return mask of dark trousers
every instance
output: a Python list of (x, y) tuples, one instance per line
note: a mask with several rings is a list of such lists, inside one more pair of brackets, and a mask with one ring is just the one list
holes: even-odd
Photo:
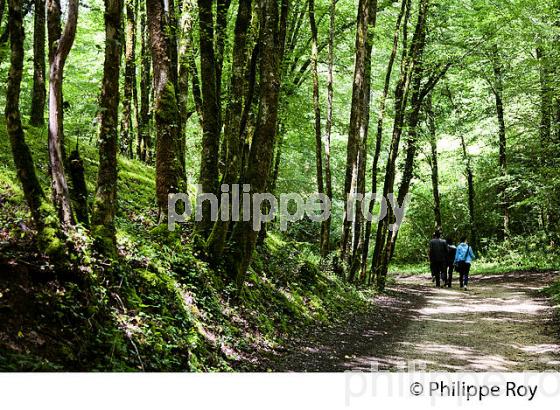
[(432, 261), (430, 265), (432, 277), (434, 277), (436, 281), (436, 284), (439, 288), (441, 285), (441, 279), (443, 279), (445, 284), (445, 279), (447, 268), (447, 264), (444, 262)]
[(447, 268), (447, 273), (446, 284), (449, 289), (452, 285), (452, 278), (454, 270), (454, 265), (452, 262)]
[(458, 273), (459, 271), (460, 283), (460, 287), (462, 288), (468, 286), (469, 275), (471, 264), (462, 261), (458, 263), (457, 268)]

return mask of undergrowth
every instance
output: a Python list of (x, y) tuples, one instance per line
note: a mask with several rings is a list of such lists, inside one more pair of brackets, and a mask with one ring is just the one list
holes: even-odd
[[(118, 263), (110, 263), (92, 252), (87, 230), (79, 226), (73, 239), (79, 244), (79, 257), (55, 269), (51, 261), (36, 251), (35, 235), (13, 166), (7, 136), (0, 130), (0, 324), (0, 370), (19, 371), (55, 370), (170, 371), (225, 371), (245, 368), (259, 353), (277, 347), (286, 337), (312, 323), (334, 321), (342, 317), (344, 310), (366, 308), (370, 294), (358, 291), (332, 273), (328, 264), (322, 264), (315, 248), (307, 243), (293, 241), (271, 234), (257, 252), (240, 301), (222, 272), (211, 268), (195, 248), (190, 225), (171, 233), (156, 225), (154, 169), (138, 161), (119, 158), (119, 208), (117, 219)], [(48, 196), (49, 179), (43, 129), (28, 128), (25, 137), (33, 153), (39, 179)], [(96, 147), (92, 144), (80, 143), (91, 203), (95, 183), (97, 164)], [(77, 143), (68, 137), (69, 147)]]

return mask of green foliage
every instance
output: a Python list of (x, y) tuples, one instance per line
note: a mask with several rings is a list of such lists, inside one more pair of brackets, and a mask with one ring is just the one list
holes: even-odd
[[(45, 312), (43, 328), (63, 329), (48, 338), (53, 347), (44, 351), (33, 344), (27, 331), (16, 341), (28, 350), (8, 351), (0, 368), (10, 370), (227, 370), (248, 351), (277, 345), (288, 334), (309, 323), (342, 319), (346, 310), (363, 308), (371, 294), (348, 285), (333, 272), (334, 253), (323, 261), (318, 255), (319, 225), (307, 219), (290, 224), (287, 232), (277, 233), (277, 220), (269, 225), (269, 235), (256, 254), (241, 297), (221, 272), (205, 263), (202, 242), (189, 223), (172, 233), (157, 223), (154, 168), (137, 160), (120, 157), (116, 225), (117, 255), (102, 261), (92, 248), (91, 240), (102, 240), (104, 249), (113, 245), (105, 242), (113, 234), (102, 228), (91, 233), (80, 227), (67, 238), (61, 237), (53, 209), (45, 204), (46, 226), (39, 238), (35, 236), (13, 166), (4, 121), (0, 119), (0, 244), (23, 244), (48, 274), (53, 274), (50, 264), (55, 257), (67, 258), (67, 272), (56, 272), (47, 284), (30, 285), (31, 305), (21, 305), (27, 312)], [(472, 273), (552, 269), (559, 267), (560, 149), (556, 134), (541, 140), (540, 63), (534, 52), (537, 45), (545, 48), (551, 68), (558, 66), (558, 9), (554, 1), (515, 0), (498, 4), (480, 0), (449, 0), (432, 4), (424, 66), (428, 75), (452, 60), (453, 66), (432, 94), (438, 143), (439, 177), (444, 234), (457, 238), (470, 231), (466, 169), (469, 164), (474, 173), (476, 246), (477, 259)], [(103, 60), (103, 3), (93, 0), (81, 12), (78, 34), (65, 71), (64, 98), (69, 104), (64, 123), (67, 151), (77, 146), (83, 159), (91, 208), (98, 164), (96, 119)], [(282, 86), (279, 135), (282, 149), (277, 192), (311, 193), (315, 192), (314, 119), (310, 85), (305, 65), (309, 52), (309, 29), (303, 9), (303, 21), (288, 60)], [(334, 195), (331, 243), (334, 247), (339, 240), (342, 218), (347, 137), (355, 53), (355, 2), (338, 2), (336, 18), (334, 111), (331, 159)], [(422, 113), (412, 188), (412, 201), (399, 235), (391, 271), (401, 273), (427, 272), (426, 249), (434, 227), (428, 126)], [(369, 162), (383, 81), (399, 4), (383, 2), (378, 15), (372, 60), (371, 103), (366, 181), (371, 181)], [(508, 173), (502, 177), (498, 165), (498, 141), (490, 49), (498, 43), (504, 66), (504, 103), (506, 112)], [(26, 135), (46, 198), (50, 198), (45, 128), (27, 128)], [(198, 175), (201, 132), (196, 114), (186, 125), (187, 179), (194, 182)], [(25, 67), (21, 106), (24, 123), (29, 110), (32, 75), (32, 36), (27, 34)], [(497, 192), (501, 185), (507, 186), (511, 217), (511, 236), (504, 242), (497, 238), (502, 219)], [(168, 83), (155, 113), (165, 123), (176, 121), (175, 89)], [(382, 182), (395, 107), (389, 99), (382, 138), (378, 192)], [(316, 5), (320, 46), (328, 36), (330, 0), (320, 0)], [(224, 84), (229, 84), (234, 19), (230, 19), (224, 53)], [(319, 57), (321, 107), (326, 107), (326, 48), (322, 46)], [(4, 102), (8, 49), (0, 48), (0, 104)], [(50, 258), (35, 254), (34, 239)], [(558, 76), (554, 74), (551, 86), (558, 93)], [(32, 20), (26, 17), (26, 32), (31, 34)], [(394, 70), (391, 85), (391, 94), (399, 71)], [(74, 251), (70, 254), (60, 254), (68, 245)], [(292, 2), (294, 7), (305, 7), (305, 2)], [(557, 285), (550, 292), (559, 294)], [(197, 44), (197, 29), (192, 34)]]

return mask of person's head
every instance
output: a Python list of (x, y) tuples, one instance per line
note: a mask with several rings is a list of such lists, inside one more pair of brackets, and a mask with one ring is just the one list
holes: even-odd
[(468, 239), (467, 236), (462, 236), (461, 239), (461, 243), (468, 243)]
[(438, 239), (441, 238), (441, 232), (439, 229), (435, 231), (434, 234), (434, 238)]
[(446, 239), (446, 241), (449, 245), (453, 244), (453, 238), (450, 236), (449, 235)]

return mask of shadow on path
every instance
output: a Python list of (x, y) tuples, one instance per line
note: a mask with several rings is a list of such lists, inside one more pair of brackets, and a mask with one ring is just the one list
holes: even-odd
[(469, 291), (454, 289), (435, 289), (427, 276), (398, 277), (396, 285), (391, 287), (387, 294), (375, 297), (372, 310), (351, 315), (345, 323), (329, 327), (310, 328), (306, 333), (289, 341), (284, 349), (259, 358), (256, 370), (330, 372), (353, 370), (362, 371), (376, 370), (403, 371), (413, 367), (417, 370), (436, 371), (532, 371), (560, 370), (560, 339), (554, 309), (538, 291), (554, 280), (560, 272), (544, 273), (521, 272), (508, 274), (473, 277)]

